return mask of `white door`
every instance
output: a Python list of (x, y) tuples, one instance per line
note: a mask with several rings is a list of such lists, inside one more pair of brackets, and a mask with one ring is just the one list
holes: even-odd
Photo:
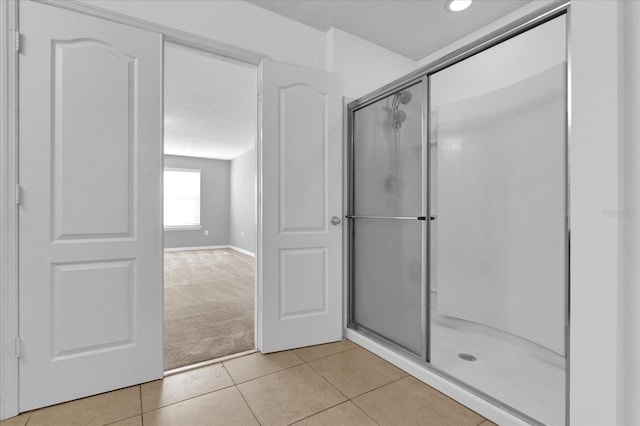
[(163, 374), (162, 327), (161, 165), (162, 161), (162, 41), (160, 35), (29, 1), (20, 3), (20, 25), (24, 40), (20, 63), (20, 183), (23, 195), (20, 210), (20, 333), (22, 344), (20, 363), (20, 410), (23, 411), (160, 378)]
[(262, 341), (257, 344), (262, 352), (270, 352), (340, 340), (342, 335), (342, 223), (331, 224), (332, 217), (342, 220), (342, 136), (340, 78), (337, 74), (264, 60), (261, 67), (262, 83), (262, 230), (260, 266), (262, 282), (260, 322)]

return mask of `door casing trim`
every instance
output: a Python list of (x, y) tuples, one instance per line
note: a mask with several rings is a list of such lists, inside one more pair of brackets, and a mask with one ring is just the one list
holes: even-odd
[(18, 0), (0, 1), (0, 27), (4, 29), (0, 33), (0, 254), (0, 329), (0, 420), (18, 415), (18, 359), (16, 352), (19, 348), (18, 333), (18, 205), (16, 201), (18, 178), (18, 54), (16, 47), (16, 39), (18, 32)]

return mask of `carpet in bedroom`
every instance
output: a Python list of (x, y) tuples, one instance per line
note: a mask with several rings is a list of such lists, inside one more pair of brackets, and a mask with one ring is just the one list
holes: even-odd
[(213, 249), (192, 251), (166, 252), (164, 259), (165, 278), (164, 287), (164, 339), (165, 371), (249, 350), (254, 348), (254, 258), (231, 249)]

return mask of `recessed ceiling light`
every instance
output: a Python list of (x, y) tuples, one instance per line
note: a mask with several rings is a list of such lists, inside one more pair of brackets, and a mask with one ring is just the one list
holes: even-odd
[(449, 0), (446, 4), (446, 9), (449, 11), (454, 12), (458, 12), (466, 9), (471, 5), (472, 1), (473, 0)]

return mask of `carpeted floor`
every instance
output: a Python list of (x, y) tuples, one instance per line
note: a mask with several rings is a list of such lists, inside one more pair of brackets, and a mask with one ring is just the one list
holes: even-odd
[(172, 252), (165, 253), (164, 340), (165, 370), (172, 369), (252, 349), (254, 348), (254, 258), (231, 249)]

